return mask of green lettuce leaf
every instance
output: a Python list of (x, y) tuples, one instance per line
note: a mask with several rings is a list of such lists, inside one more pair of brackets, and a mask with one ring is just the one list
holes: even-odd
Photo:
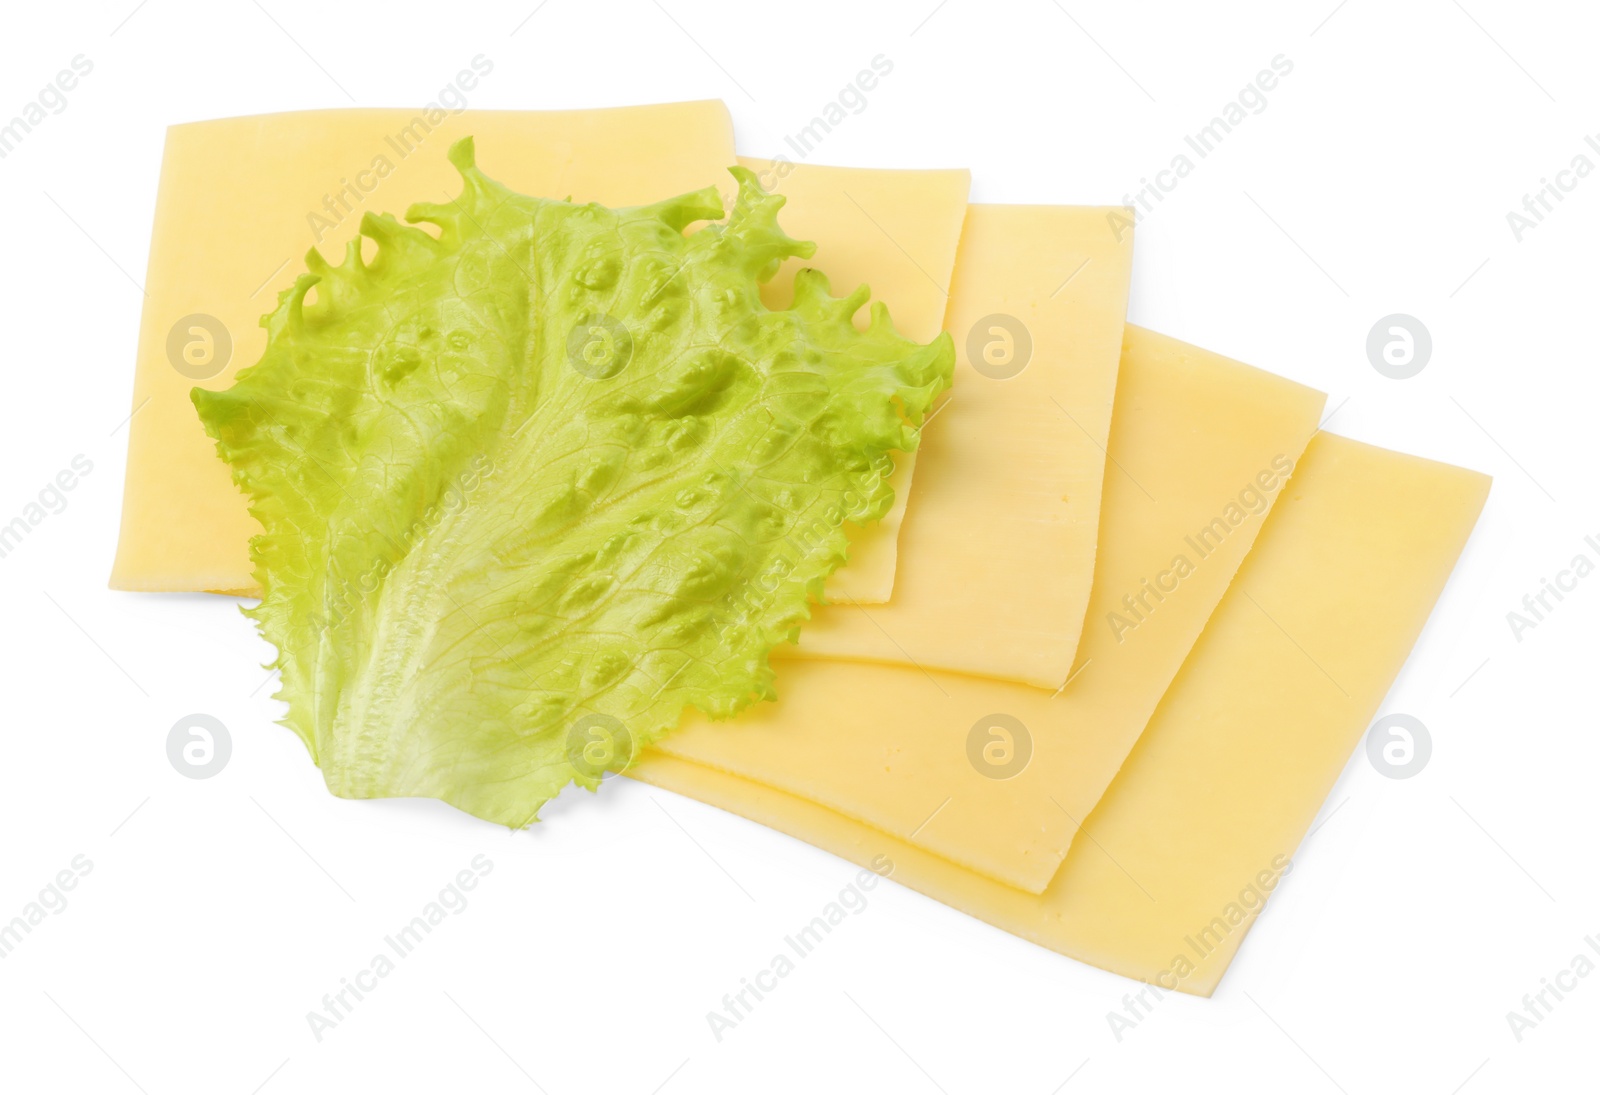
[(264, 529), (250, 549), (263, 600), (248, 612), (277, 651), (288, 724), (305, 741), (333, 793), (348, 797), (429, 796), (516, 828), (571, 781), (589, 787), (678, 724), (687, 705), (721, 719), (774, 694), (768, 655), (777, 643), (794, 640), (828, 574), (845, 560), (844, 522), (870, 523), (889, 509), (891, 450), (912, 450), (934, 397), (949, 386), (954, 354), (948, 335), (925, 347), (898, 337), (881, 302), (863, 332), (852, 324), (869, 290), (836, 300), (820, 273), (802, 272), (789, 310), (767, 310), (757, 292), (785, 258), (812, 253), (777, 227), (781, 200), (737, 167), (738, 197), (727, 223), (687, 228), (724, 215), (715, 189), (624, 210), (519, 196), (481, 174), (469, 138), (449, 151), (465, 185), (458, 200), (413, 206), (406, 219), (436, 225), (439, 235), (368, 213), (360, 230), (377, 248), (368, 262), (357, 239), (337, 267), (310, 251), (304, 273), (263, 321), (270, 339), (263, 358), (224, 392), (193, 391), (200, 417)]

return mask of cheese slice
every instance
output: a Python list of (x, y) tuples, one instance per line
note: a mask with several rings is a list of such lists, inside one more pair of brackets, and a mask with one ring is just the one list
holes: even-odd
[(258, 322), (302, 268), (302, 257), (312, 245), (336, 257), (355, 236), (362, 212), (403, 211), (413, 202), (443, 200), (459, 191), (459, 179), (444, 153), (461, 136), (475, 135), (481, 167), (495, 179), (520, 192), (621, 206), (642, 204), (707, 186), (722, 186), (734, 157), (730, 116), (721, 102), (709, 101), (630, 108), (552, 112), (341, 110), (278, 114), (181, 125), (169, 128), (158, 197), (137, 360), (121, 533), (110, 585), (121, 590), (256, 592), (247, 543), (260, 529), (200, 425), (188, 395), (192, 386), (228, 387), (236, 370), (257, 361), (266, 343)]
[(926, 425), (917, 458), (923, 472), (905, 521), (893, 598), (883, 609), (866, 609), (847, 596), (813, 614), (793, 654), (806, 657), (865, 659), (982, 675), (1055, 689), (1065, 682), (1073, 665), (1091, 589), (1106, 453), (1132, 266), (1132, 233), (1119, 240), (1109, 229), (1106, 209), (1060, 206), (972, 205), (968, 211), (946, 321), (959, 349), (952, 396)]
[(658, 746), (664, 753), (724, 770), (819, 803), (1001, 882), (1035, 893), (1042, 892), (1064, 858), (1081, 823), (1110, 783), (1213, 611), (1261, 526), (1262, 515), (1317, 426), (1323, 394), (1131, 325), (1126, 332), (1105, 480), (1099, 552), (1079, 671), (1059, 692), (967, 675), (866, 663), (791, 660), (778, 667), (778, 703), (758, 705), (727, 724), (694, 716)]
[(1071, 957), (1167, 989), (1208, 996), (1214, 991), (1269, 894), (1292, 865), (1293, 855), (1414, 644), (1482, 508), (1490, 481), (1478, 474), (1320, 433), (1311, 443), (1253, 550), (1120, 774), (1084, 825), (1084, 833), (1043, 896), (1026, 894), (960, 868), (939, 856), (800, 797), (672, 757), (647, 753), (627, 774), (761, 822), (889, 876), (998, 927)]
[[(814, 242), (818, 250), (810, 260), (790, 260), (762, 290), (762, 299), (772, 308), (786, 308), (792, 299), (794, 274), (804, 266), (826, 274), (837, 296), (866, 283), (875, 299), (885, 302), (898, 332), (921, 343), (935, 339), (941, 330), (971, 185), (968, 170), (895, 170), (834, 167), (741, 157), (738, 162), (756, 173), (764, 187), (789, 199), (779, 218), (789, 236)], [(897, 542), (906, 509), (917, 453), (899, 455), (891, 481), (896, 496), (893, 507), (883, 520), (867, 528), (849, 527), (849, 563), (829, 577), (825, 589), (828, 599), (878, 604), (889, 600), (896, 580)], [(868, 310), (857, 314), (858, 325), (866, 325)]]

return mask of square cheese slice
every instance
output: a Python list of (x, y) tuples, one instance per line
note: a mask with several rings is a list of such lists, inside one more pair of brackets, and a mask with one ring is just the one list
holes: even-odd
[(792, 654), (804, 657), (865, 659), (1011, 680), (1055, 690), (1066, 681), (1074, 661), (1092, 584), (1105, 461), (1132, 267), (1132, 234), (1116, 239), (1104, 208), (979, 205), (969, 208), (945, 322), (957, 345), (956, 377), (949, 397), (924, 428), (916, 462), (922, 470), (902, 531), (894, 593), (888, 605), (874, 610), (845, 594), (814, 613)]
[(117, 589), (148, 591), (214, 591), (256, 594), (247, 541), (261, 530), (201, 426), (189, 397), (191, 387), (226, 388), (237, 370), (256, 362), (266, 344), (258, 322), (297, 275), (309, 247), (337, 257), (367, 211), (403, 213), (413, 202), (444, 200), (459, 190), (459, 179), (444, 153), (457, 138), (475, 135), (480, 165), (493, 178), (524, 193), (620, 206), (643, 204), (707, 186), (722, 186), (734, 157), (730, 116), (719, 101), (596, 110), (543, 112), (482, 111), (334, 110), (227, 119), (175, 126), (168, 130), (154, 225), (138, 351), (121, 530), (110, 586)]
[[(964, 169), (916, 170), (846, 168), (739, 157), (739, 163), (755, 172), (764, 188), (789, 199), (778, 219), (786, 234), (818, 245), (812, 259), (788, 261), (762, 291), (762, 299), (773, 309), (786, 308), (792, 300), (794, 273), (806, 266), (827, 275), (835, 295), (844, 295), (863, 283), (871, 287), (873, 300), (886, 302), (897, 332), (919, 342), (930, 342), (941, 332), (970, 186), (970, 172)], [(917, 454), (899, 454), (891, 482), (896, 497), (884, 520), (865, 528), (850, 527), (849, 563), (829, 577), (825, 589), (829, 599), (871, 604), (888, 601), (896, 580), (897, 548)], [(868, 312), (864, 308), (856, 320), (864, 326)]]
[(1038, 894), (1049, 884), (1087, 815), (1121, 766), (1244, 558), (1270, 504), (1316, 429), (1325, 396), (1308, 388), (1151, 332), (1127, 327), (1105, 476), (1098, 562), (1077, 673), (1056, 690), (915, 667), (826, 660), (784, 662), (777, 673), (778, 703), (757, 705), (729, 723), (716, 723), (692, 714), (678, 731), (657, 744), (662, 753), (714, 767), (818, 803), (1001, 882)]
[(1084, 824), (1084, 832), (1043, 895), (1025, 894), (802, 797), (665, 755), (647, 753), (627, 774), (740, 814), (838, 854), (1023, 938), (1093, 965), (1170, 990), (1211, 996), (1271, 892), (1290, 869), (1297, 848), (1409, 654), (1481, 511), (1490, 481), (1478, 474), (1321, 433), (1314, 438), (1254, 547), (1123, 769)]

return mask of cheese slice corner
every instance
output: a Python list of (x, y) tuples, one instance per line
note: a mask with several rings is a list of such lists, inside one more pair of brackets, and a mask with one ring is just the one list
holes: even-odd
[(1132, 268), (1132, 235), (1112, 233), (1102, 208), (977, 204), (968, 209), (945, 322), (958, 347), (953, 391), (924, 428), (917, 456), (922, 480), (908, 503), (893, 597), (882, 608), (866, 609), (862, 599), (842, 596), (815, 612), (792, 653), (794, 657), (869, 660), (1013, 680), (1055, 690), (1065, 681), (1074, 662), (1092, 584), (1106, 457)]
[[(785, 308), (792, 299), (794, 275), (803, 267), (817, 269), (827, 277), (834, 295), (844, 295), (865, 284), (886, 305), (898, 333), (923, 344), (940, 336), (967, 205), (971, 174), (965, 169), (886, 169), (839, 167), (740, 156), (739, 163), (754, 172), (764, 188), (788, 199), (778, 219), (789, 236), (817, 244), (815, 255), (806, 260), (789, 260), (761, 290), (768, 307)], [(868, 527), (849, 526), (849, 563), (829, 576), (825, 588), (828, 598), (873, 605), (889, 601), (897, 579), (898, 541), (913, 484), (917, 453), (897, 453), (890, 485), (894, 492), (894, 504), (882, 520)], [(865, 325), (868, 309), (863, 309), (856, 322)]]

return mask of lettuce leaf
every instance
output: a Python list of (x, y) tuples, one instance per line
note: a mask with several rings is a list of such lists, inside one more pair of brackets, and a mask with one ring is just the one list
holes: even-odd
[(852, 323), (869, 289), (836, 300), (814, 270), (797, 277), (792, 308), (768, 311), (756, 288), (788, 257), (812, 254), (776, 225), (782, 198), (764, 193), (750, 172), (734, 167), (739, 196), (726, 223), (686, 229), (724, 214), (713, 188), (626, 210), (520, 196), (482, 175), (469, 137), (449, 150), (464, 183), (456, 201), (413, 206), (406, 219), (436, 225), (438, 236), (386, 216), (365, 215), (360, 232), (377, 247), (369, 262), (358, 237), (337, 267), (310, 251), (308, 268), (267, 317), (268, 349), (227, 391), (193, 391), (199, 415), (264, 530), (250, 546), (263, 599), (247, 612), (277, 649), (287, 716), (338, 796), (433, 796), (483, 818), (520, 828), (569, 781), (589, 787), (678, 724), (687, 705), (720, 719), (774, 693), (768, 653), (794, 638), (847, 549), (842, 523), (878, 520), (890, 507), (891, 450), (912, 450), (934, 397), (950, 384), (954, 353), (948, 335), (925, 347), (897, 336), (881, 302), (863, 332)]

